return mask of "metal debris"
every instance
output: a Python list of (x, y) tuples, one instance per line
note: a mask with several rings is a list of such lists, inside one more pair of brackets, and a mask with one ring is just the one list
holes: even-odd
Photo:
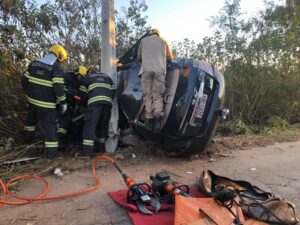
[(40, 157), (25, 157), (27, 158), (15, 159), (17, 160), (4, 161), (0, 163), (0, 164), (4, 165), (16, 163), (23, 162), (25, 162), (37, 159)]

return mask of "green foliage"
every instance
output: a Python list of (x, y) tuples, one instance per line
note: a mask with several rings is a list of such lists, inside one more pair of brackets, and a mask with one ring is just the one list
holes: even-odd
[(250, 127), (248, 127), (245, 123), (240, 120), (239, 119), (236, 123), (235, 125), (234, 123), (234, 129), (233, 131), (235, 135), (248, 135), (253, 134), (253, 132)]
[[(17, 60), (27, 59), (21, 63), (24, 66), (33, 59), (42, 56), (52, 44), (60, 44), (65, 47), (70, 57), (69, 63), (68, 67), (72, 68), (78, 64), (91, 65), (99, 65), (101, 60), (101, 0), (90, 0), (86, 1), (80, 0), (63, 0), (49, 1), (41, 5), (37, 4), (34, 0), (16, 0), (14, 1), (4, 0), (0, 2), (0, 30), (1, 40), (4, 44), (0, 48), (9, 54), (14, 54)], [(121, 12), (116, 12), (117, 50), (117, 54), (122, 54), (127, 49), (149, 28), (146, 21), (147, 17), (143, 16), (143, 12), (147, 11), (147, 6), (144, 0), (131, 0), (129, 4), (128, 8), (123, 7)]]
[(275, 116), (271, 116), (260, 123), (252, 124), (247, 124), (242, 121), (243, 120), (232, 121), (228, 121), (220, 125), (219, 133), (223, 135), (250, 135), (254, 134), (263, 135), (268, 135), (279, 134), (282, 132), (289, 131), (293, 130), (297, 128), (297, 126), (292, 125), (285, 119)]
[(193, 56), (196, 46), (195, 47), (195, 42), (186, 38), (181, 42), (176, 42), (175, 40), (172, 44), (174, 53), (175, 56), (180, 57), (190, 57), (194, 58)]
[[(259, 126), (269, 118), (282, 118), (291, 123), (299, 122), (300, 120), (300, 46), (300, 4), (295, 1), (288, 0), (282, 5), (277, 5), (271, 2), (267, 2), (265, 8), (256, 16), (252, 18), (246, 17), (241, 13), (240, 6), (240, 0), (227, 0), (225, 4), (217, 16), (211, 18), (211, 23), (215, 30), (214, 36), (209, 37), (205, 37), (201, 43), (196, 44), (186, 39), (181, 42), (176, 44), (175, 48), (179, 49), (185, 44), (189, 46), (184, 48), (189, 51), (180, 56), (189, 56), (211, 62), (222, 70), (226, 81), (226, 100), (225, 104), (230, 110), (229, 120), (233, 121), (244, 121), (236, 124), (238, 133), (248, 132), (243, 125), (251, 126), (254, 125)], [(254, 133), (258, 129), (252, 129)]]
[[(31, 61), (44, 55), (53, 44), (60, 44), (65, 47), (69, 55), (68, 68), (73, 68), (80, 64), (88, 66), (93, 65), (100, 65), (101, 59), (101, 0), (61, 0), (49, 1), (40, 5), (34, 0), (2, 0), (0, 3), (0, 36), (1, 40), (0, 47), (0, 101), (1, 99), (0, 114), (2, 115), (10, 108), (18, 107), (17, 103), (23, 102), (24, 96), (20, 88), (19, 81), (22, 74), (26, 69), (26, 65)], [(143, 12), (147, 11), (147, 6), (144, 0), (131, 0), (128, 8), (123, 8), (121, 12), (116, 12), (117, 50), (118, 54), (122, 54), (131, 45), (135, 42), (148, 27)]]
[(122, 7), (121, 11), (116, 13), (116, 21), (117, 25), (116, 30), (117, 52), (117, 58), (123, 55), (138, 39), (150, 29), (150, 26), (147, 25), (147, 16), (143, 16), (143, 14), (148, 8), (144, 0), (138, 1), (140, 0), (130, 0), (130, 5), (128, 8)]
[[(262, 126), (271, 118), (281, 118), (291, 123), (296, 123), (300, 121), (300, 45), (300, 6), (294, 1), (288, 0), (282, 5), (277, 5), (271, 2), (267, 2), (265, 8), (254, 18), (244, 17), (240, 9), (240, 0), (227, 0), (218, 15), (210, 19), (215, 31), (211, 37), (205, 37), (201, 43), (197, 43), (187, 38), (180, 42), (172, 42), (176, 55), (200, 59), (211, 62), (223, 71), (226, 81), (226, 100), (225, 104), (231, 111), (229, 118), (236, 128), (230, 129), (234, 133), (264, 132)], [(99, 65), (101, 53), (101, 0), (55, 0), (39, 5), (33, 0), (1, 0), (0, 5), (0, 99), (2, 103), (13, 102), (12, 107), (17, 102), (22, 102), (24, 98), (20, 89), (19, 80), (29, 61), (45, 54), (51, 45), (59, 43), (66, 48), (70, 56), (68, 67), (72, 68), (78, 64), (91, 65)], [(130, 0), (128, 8), (122, 8), (116, 15), (117, 58), (121, 55), (143, 34), (150, 28), (147, 24), (147, 18), (143, 13), (148, 9), (145, 0)], [(2, 114), (8, 106), (1, 104)]]
[[(0, 79), (1, 88), (0, 89), (0, 103), (1, 101), (0, 108), (0, 116), (7, 115), (6, 113), (12, 109), (17, 110), (18, 110), (23, 107), (21, 103), (24, 102), (24, 97), (20, 87), (18, 84), (19, 80), (16, 81), (10, 77), (2, 76)], [(16, 85), (15, 81), (16, 82), (18, 83)]]
[(278, 133), (278, 132), (286, 130), (291, 128), (291, 127), (287, 120), (281, 118), (276, 116), (271, 116), (273, 117), (268, 118), (263, 129), (263, 133), (269, 134)]

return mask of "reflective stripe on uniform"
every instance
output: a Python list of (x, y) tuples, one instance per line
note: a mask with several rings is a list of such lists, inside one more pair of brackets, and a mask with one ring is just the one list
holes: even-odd
[(67, 130), (63, 128), (58, 128), (58, 132), (65, 134), (67, 134)]
[(99, 87), (104, 88), (106, 88), (110, 90), (112, 89), (112, 86), (108, 84), (102, 83), (95, 83), (88, 86), (88, 91), (90, 91), (95, 88)]
[(56, 98), (60, 101), (62, 101), (66, 100), (66, 96), (64, 95)]
[(94, 144), (94, 140), (90, 140), (84, 139), (83, 141), (83, 145), (93, 146)]
[(35, 126), (24, 126), (24, 130), (27, 131), (35, 131)]
[(27, 77), (29, 82), (37, 84), (44, 86), (50, 87), (54, 87), (53, 86), (51, 81), (38, 78), (31, 76), (27, 71), (25, 74), (25, 77)]
[(92, 97), (92, 98), (88, 100), (88, 105), (94, 102), (99, 101), (106, 101), (111, 103), (112, 101), (113, 100), (109, 97), (105, 96), (94, 96), (96, 97)]
[(80, 86), (80, 91), (87, 93), (88, 93), (88, 89), (86, 87), (82, 86)]
[(58, 141), (53, 142), (47, 141), (45, 141), (45, 147), (48, 148), (53, 148), (51, 147), (55, 148), (53, 147), (58, 147)]
[(28, 101), (29, 102), (34, 105), (35, 105), (45, 108), (52, 108), (52, 109), (56, 108), (56, 104), (51, 102), (47, 102), (41, 101), (31, 98), (28, 96), (26, 96)]
[(64, 79), (60, 77), (53, 77), (52, 80), (53, 83), (57, 83), (64, 84)]

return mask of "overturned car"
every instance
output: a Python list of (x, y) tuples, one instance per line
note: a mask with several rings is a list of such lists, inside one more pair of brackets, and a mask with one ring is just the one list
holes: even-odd
[(166, 91), (164, 97), (164, 112), (165, 116), (162, 121), (160, 134), (154, 134), (146, 129), (145, 124), (145, 117), (143, 99), (143, 91), (141, 87), (141, 79), (139, 72), (141, 64), (137, 59), (138, 51), (140, 40), (120, 59), (118, 65), (118, 99), (120, 111), (122, 127), (126, 121), (138, 134), (146, 138), (161, 142), (163, 148), (174, 152), (181, 155), (187, 155), (199, 153), (206, 149), (216, 130), (219, 121), (221, 117), (225, 118), (229, 110), (223, 107), (225, 90), (225, 84), (223, 76), (212, 64), (193, 59), (185, 58), (177, 58), (167, 64), (166, 87)]

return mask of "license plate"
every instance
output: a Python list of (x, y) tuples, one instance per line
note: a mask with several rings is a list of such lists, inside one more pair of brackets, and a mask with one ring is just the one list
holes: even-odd
[(203, 94), (202, 98), (200, 100), (196, 101), (196, 102), (193, 113), (193, 118), (197, 118), (201, 119), (203, 116), (207, 100), (207, 97), (209, 97), (205, 94)]

